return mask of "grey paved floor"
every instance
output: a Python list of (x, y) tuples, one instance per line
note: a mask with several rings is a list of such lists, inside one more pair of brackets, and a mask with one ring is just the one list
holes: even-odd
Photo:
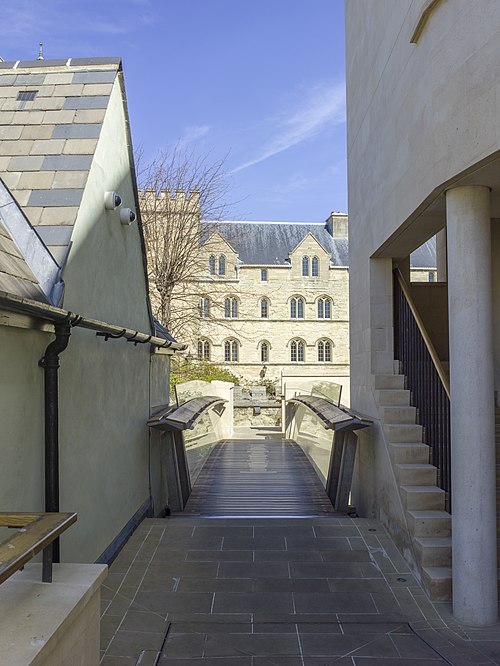
[(500, 664), (500, 628), (466, 631), (453, 622), (448, 604), (431, 605), (381, 525), (368, 520), (331, 517), (300, 519), (218, 519), (187, 517), (143, 521), (111, 568), (103, 589), (102, 644), (102, 666), (132, 665), (211, 666), (317, 666), (329, 664), (379, 666), (451, 664)]
[[(216, 462), (201, 479), (202, 492), (194, 492), (193, 511), (205, 514), (210, 511), (219, 517), (187, 516), (144, 520), (112, 565), (102, 593), (102, 666), (272, 666), (326, 666), (330, 664), (364, 666), (500, 664), (500, 626), (485, 630), (468, 630), (455, 624), (448, 604), (431, 604), (381, 525), (373, 521), (325, 514), (325, 495), (312, 469), (292, 446), (288, 452), (283, 441), (274, 441), (277, 433), (269, 433), (265, 439), (228, 444), (225, 463), (217, 451)], [(259, 510), (267, 515), (280, 512), (278, 504), (284, 493), (293, 516), (324, 513), (316, 517), (255, 517), (247, 514), (257, 495)], [(221, 513), (232, 510), (234, 504), (246, 517), (222, 518)], [(290, 491), (295, 485), (302, 500), (296, 503)]]

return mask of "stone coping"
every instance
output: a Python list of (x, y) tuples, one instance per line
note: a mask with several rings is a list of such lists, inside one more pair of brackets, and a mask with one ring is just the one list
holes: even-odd
[(41, 563), (31, 563), (0, 586), (0, 616), (2, 620), (2, 631), (0, 635), (0, 661), (11, 666), (48, 663), (46, 659), (53, 649), (55, 644), (63, 638), (64, 634), (85, 608), (107, 576), (107, 565), (89, 564), (55, 564), (53, 570), (53, 583), (41, 583)]

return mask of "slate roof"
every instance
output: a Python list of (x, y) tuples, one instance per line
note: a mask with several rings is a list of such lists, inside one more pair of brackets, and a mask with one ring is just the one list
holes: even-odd
[(310, 233), (314, 236), (325, 250), (331, 253), (332, 266), (348, 266), (348, 238), (335, 238), (328, 232), (326, 224), (322, 223), (250, 222), (221, 222), (216, 224), (216, 228), (235, 250), (239, 254), (239, 258), (244, 264), (261, 265), (288, 265), (288, 255)]
[(2, 291), (15, 294), (19, 296), (29, 298), (40, 301), (46, 302), (47, 300), (36, 278), (23, 257), (8, 231), (0, 219), (0, 287)]
[[(210, 222), (205, 223), (214, 226), (219, 232), (230, 244), (239, 255), (239, 259), (245, 264), (256, 265), (288, 265), (288, 256), (303, 239), (310, 233), (314, 236), (325, 250), (331, 253), (331, 265), (349, 267), (348, 237), (333, 237), (329, 232), (326, 223), (246, 222), (232, 222), (226, 221), (216, 223)], [(434, 236), (411, 254), (410, 261), (412, 268), (436, 268), (436, 242)]]
[(97, 143), (114, 81), (121, 68), (121, 58), (101, 58), (54, 60), (0, 62), (0, 177), (7, 186), (28, 219), (60, 265), (64, 262)]

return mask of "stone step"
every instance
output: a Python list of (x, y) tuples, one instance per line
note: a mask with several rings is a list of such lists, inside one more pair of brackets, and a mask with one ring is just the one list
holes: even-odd
[(405, 376), (400, 374), (394, 375), (375, 375), (375, 389), (405, 389)]
[(421, 567), (451, 567), (452, 555), (452, 542), (451, 537), (418, 537), (414, 541), (417, 555)]
[(422, 570), (422, 582), (427, 593), (432, 601), (446, 601), (451, 600), (452, 586), (452, 582), (451, 567), (424, 567)]
[(423, 430), (422, 426), (414, 424), (392, 424), (384, 424), (384, 431), (389, 442), (422, 443), (423, 434)]
[(432, 486), (436, 485), (437, 479), (437, 468), (431, 464), (407, 463), (400, 463), (394, 465), (396, 477), (400, 485), (410, 486), (411, 485), (423, 486), (428, 485)]
[(423, 510), (411, 510), (407, 512), (408, 527), (411, 533), (417, 537), (449, 537), (451, 534), (451, 515), (445, 511)]
[(384, 424), (415, 424), (416, 420), (416, 408), (411, 406), (381, 406), (380, 409)]
[(408, 511), (413, 510), (444, 510), (445, 502), (445, 492), (437, 486), (401, 486), (400, 489), (403, 504)]
[(390, 442), (389, 445), (389, 452), (393, 464), (403, 464), (407, 463), (420, 464), (428, 464), (430, 457), (430, 447), (422, 443)]
[(410, 403), (410, 391), (403, 389), (381, 389), (377, 391), (377, 398), (379, 406), (408, 406)]

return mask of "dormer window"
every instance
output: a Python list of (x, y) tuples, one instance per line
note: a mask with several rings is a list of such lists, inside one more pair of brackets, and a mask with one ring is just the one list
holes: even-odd
[(317, 257), (313, 257), (311, 264), (311, 273), (312, 277), (318, 277), (319, 275), (319, 261)]
[(219, 275), (225, 275), (226, 273), (226, 260), (224, 255), (221, 255), (218, 262), (219, 266)]
[(302, 276), (309, 276), (309, 258), (308, 256), (304, 256), (302, 260)]
[(216, 273), (216, 260), (214, 255), (211, 255), (209, 258), (209, 274), (211, 275), (215, 275)]

